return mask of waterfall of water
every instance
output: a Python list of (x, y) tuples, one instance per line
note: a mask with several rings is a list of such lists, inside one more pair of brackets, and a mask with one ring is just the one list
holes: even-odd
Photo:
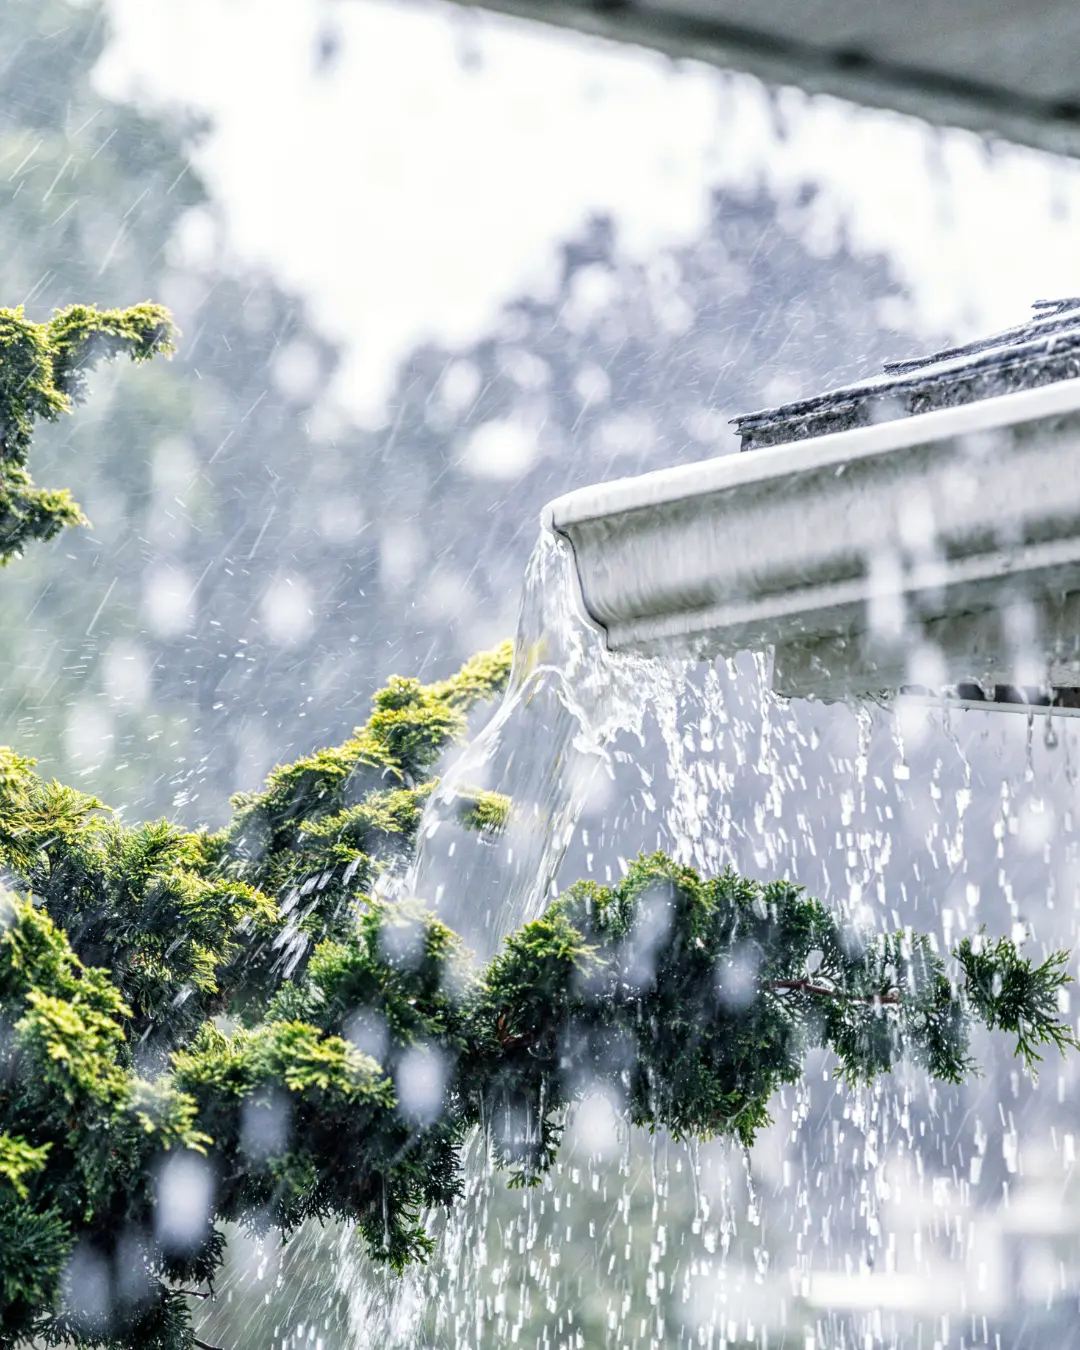
[[(478, 960), (488, 960), (506, 935), (541, 912), (583, 810), (613, 773), (610, 746), (619, 735), (641, 739), (648, 709), (674, 706), (683, 666), (612, 652), (581, 609), (570, 546), (563, 538), (543, 529), (527, 567), (511, 674), (507, 690), (493, 717), (446, 769), (422, 816), (414, 861), (406, 876), (388, 880), (389, 893), (420, 897), (463, 938)], [(339, 1281), (349, 1293), (354, 1340), (359, 1350), (419, 1345), (427, 1273), (419, 1269), (393, 1280), (373, 1279), (366, 1262), (346, 1252)], [(441, 1222), (439, 1264), (452, 1271), (461, 1297), (478, 1263), (492, 1181), (486, 1141), (476, 1136), (466, 1146), (464, 1194), (454, 1213)], [(479, 789), (504, 794), (511, 804), (506, 827), (490, 840), (462, 825), (462, 807)]]
[[(1040, 1271), (983, 1279), (1010, 1251), (1009, 1208), (1028, 1155), (1050, 1176), (1076, 1156), (1070, 1113), (1080, 1099), (1080, 1076), (1055, 1064), (1056, 1104), (1024, 1087), (1004, 1045), (984, 1038), (977, 1047), (988, 1077), (960, 1088), (935, 1086), (907, 1069), (860, 1098), (838, 1089), (823, 1058), (809, 1060), (803, 1082), (781, 1094), (750, 1160), (716, 1144), (691, 1149), (627, 1132), (614, 1103), (590, 1097), (575, 1114), (551, 1176), (535, 1192), (507, 1192), (479, 1134), (466, 1147), (464, 1194), (451, 1215), (431, 1217), (440, 1248), (430, 1265), (395, 1278), (373, 1270), (351, 1238), (329, 1238), (345, 1323), (326, 1344), (356, 1350), (478, 1350), (506, 1344), (638, 1350), (773, 1345), (779, 1333), (816, 1348), (994, 1344), (994, 1318)], [(415, 865), (395, 886), (423, 897), (486, 958), (506, 933), (539, 912), (561, 875), (616, 879), (620, 857), (658, 847), (707, 872), (729, 864), (761, 878), (790, 877), (850, 916), (883, 928), (912, 923), (948, 945), (980, 922), (1005, 934), (1037, 923), (1040, 942), (1074, 946), (1077, 863), (1070, 722), (1056, 739), (1028, 738), (1022, 720), (978, 712), (939, 714), (780, 701), (770, 694), (765, 662), (749, 656), (691, 666), (613, 657), (577, 608), (572, 559), (558, 538), (544, 536), (530, 562), (511, 684), (493, 719), (448, 768), (425, 813)], [(477, 786), (506, 793), (514, 803), (507, 831), (493, 841), (463, 828), (460, 807)], [(1021, 1153), (1023, 1111), (1043, 1153)], [(971, 1308), (960, 1333), (948, 1310), (956, 1303)], [(560, 1264), (569, 1243), (581, 1264)]]
[[(425, 901), (485, 960), (508, 933), (541, 912), (583, 809), (611, 771), (609, 747), (618, 734), (641, 735), (647, 708), (660, 697), (671, 698), (681, 668), (637, 656), (608, 653), (601, 633), (587, 621), (579, 604), (573, 558), (565, 539), (543, 530), (527, 568), (511, 678), (496, 714), (448, 768), (424, 811), (414, 863), (400, 889)], [(478, 788), (506, 794), (512, 804), (506, 828), (493, 843), (460, 824), (462, 802)]]

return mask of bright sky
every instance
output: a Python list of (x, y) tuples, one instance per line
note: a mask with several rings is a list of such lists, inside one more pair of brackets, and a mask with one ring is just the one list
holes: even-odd
[[(354, 414), (378, 422), (396, 362), (422, 337), (463, 342), (485, 330), (503, 300), (525, 288), (542, 292), (554, 278), (555, 246), (597, 210), (613, 212), (624, 252), (638, 256), (700, 232), (711, 186), (766, 180), (781, 190), (810, 178), (824, 187), (818, 227), (823, 246), (841, 221), (858, 247), (887, 250), (915, 296), (915, 321), (927, 331), (967, 335), (1017, 322), (1037, 296), (1080, 293), (1080, 169), (1022, 149), (987, 150), (973, 135), (930, 131), (909, 119), (786, 91), (774, 99), (757, 82), (532, 25), (428, 0), (112, 0), (117, 37), (99, 72), (101, 87), (145, 102), (180, 101), (205, 109), (216, 123), (200, 162), (224, 211), (231, 246), (240, 257), (272, 266), (283, 282), (308, 296), (316, 323), (346, 345), (347, 361), (338, 397)], [(327, 74), (315, 70), (317, 37), (331, 21), (343, 40), (340, 57)]]

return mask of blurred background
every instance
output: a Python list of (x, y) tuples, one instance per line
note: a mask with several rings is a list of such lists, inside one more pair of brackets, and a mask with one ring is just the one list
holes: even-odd
[[(38, 438), (35, 480), (71, 489), (94, 523), (7, 567), (0, 590), (0, 740), (136, 818), (221, 824), (232, 792), (258, 787), (268, 768), (348, 735), (389, 673), (443, 677), (473, 651), (511, 634), (541, 505), (575, 486), (736, 450), (728, 418), (875, 370), (881, 360), (1023, 321), (1034, 298), (1080, 293), (1080, 169), (1071, 159), (989, 138), (977, 116), (951, 129), (836, 98), (857, 89), (827, 81), (816, 94), (735, 70), (591, 33), (431, 0), (10, 0), (0, 10), (0, 300), (41, 318), (63, 303), (168, 303), (184, 332), (173, 362), (98, 372), (88, 406)], [(866, 1100), (837, 1095), (824, 1063), (776, 1106), (777, 1125), (750, 1158), (623, 1135), (607, 1104), (591, 1099), (572, 1127), (553, 1189), (525, 1196), (477, 1181), (470, 1238), (409, 1287), (425, 1307), (413, 1343), (442, 1347), (872, 1346), (1070, 1345), (1080, 1283), (1074, 1168), (1080, 1082), (1054, 1062), (1034, 1093), (988, 1042), (986, 1079), (965, 1091), (933, 1092), (915, 1075)], [(958, 937), (966, 924), (1033, 928), (1038, 943), (1073, 946), (1076, 935), (1075, 734), (982, 712), (900, 728), (885, 713), (801, 706), (763, 711), (753, 666), (701, 671), (680, 698), (688, 761), (653, 727), (582, 822), (564, 872), (603, 871), (657, 841), (708, 867), (728, 860), (757, 875), (791, 874), (821, 896)], [(280, 1250), (242, 1243), (204, 1334), (228, 1347), (367, 1346), (382, 1290), (340, 1234), (313, 1232)]]

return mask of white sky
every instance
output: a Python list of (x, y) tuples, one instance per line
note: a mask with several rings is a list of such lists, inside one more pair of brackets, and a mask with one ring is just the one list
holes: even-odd
[[(819, 218), (822, 241), (843, 220), (857, 247), (887, 250), (915, 297), (916, 321), (927, 331), (966, 335), (1016, 322), (1037, 296), (1080, 293), (1080, 170), (1022, 149), (989, 153), (974, 136), (930, 131), (909, 119), (786, 91), (772, 99), (756, 81), (491, 15), (425, 0), (112, 0), (117, 37), (99, 72), (101, 87), (148, 102), (181, 100), (210, 112), (216, 126), (199, 159), (223, 211), (235, 254), (271, 266), (283, 282), (308, 297), (316, 324), (346, 346), (347, 359), (339, 399), (364, 420), (378, 421), (396, 362), (422, 337), (464, 342), (485, 330), (504, 298), (551, 285), (557, 245), (598, 209), (614, 213), (624, 251), (637, 256), (701, 232), (711, 186), (766, 180), (781, 189), (811, 177), (825, 189)], [(342, 35), (342, 54), (328, 75), (315, 73), (316, 37), (329, 20)]]

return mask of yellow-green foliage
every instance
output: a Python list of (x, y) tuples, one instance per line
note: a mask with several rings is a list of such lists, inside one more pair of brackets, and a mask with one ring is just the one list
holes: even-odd
[(488, 834), (496, 833), (505, 827), (512, 807), (509, 798), (501, 794), (479, 789), (470, 796), (466, 793), (461, 793), (462, 805), (461, 818), (466, 827)]
[[(206, 1280), (217, 1266), (221, 1238), (211, 1227), (191, 1250), (171, 1251), (155, 1241), (155, 1187), (163, 1156), (179, 1148), (204, 1156), (218, 1180), (215, 1215), (293, 1228), (307, 1217), (335, 1214), (359, 1224), (377, 1254), (398, 1266), (429, 1249), (419, 1214), (454, 1195), (463, 1115), (451, 1113), (421, 1129), (397, 1108), (390, 1061), (379, 1065), (340, 1033), (290, 1012), (311, 960), (324, 975), (338, 964), (338, 986), (358, 998), (377, 987), (393, 1044), (461, 1046), (459, 947), (452, 934), (414, 908), (390, 907), (367, 898), (377, 876), (408, 861), (431, 780), (424, 775), (451, 738), (462, 735), (473, 703), (496, 696), (509, 675), (508, 643), (433, 686), (397, 679), (375, 697), (372, 717), (344, 744), (273, 771), (263, 792), (236, 798), (233, 824), (214, 835), (185, 831), (163, 820), (128, 828), (92, 796), (40, 779), (31, 760), (0, 748), (0, 868), (12, 888), (0, 900), (0, 1232), (0, 1345), (31, 1332), (93, 1343), (101, 1330), (61, 1287), (62, 1268), (80, 1242), (107, 1256), (126, 1241), (144, 1266), (134, 1298), (112, 1310), (116, 1344), (187, 1345), (186, 1305), (170, 1293), (172, 1280)], [(276, 1153), (251, 1143), (248, 1109), (287, 1111), (289, 1137)], [(413, 927), (426, 934), (424, 956), (414, 961), (407, 939)], [(222, 1015), (248, 1023), (227, 1035), (210, 1020)], [(480, 807), (490, 825), (497, 808)]]
[(28, 1192), (28, 1179), (45, 1167), (50, 1147), (48, 1143), (35, 1146), (19, 1135), (0, 1134), (0, 1184), (8, 1185), (19, 1199), (26, 1200)]
[(35, 487), (25, 466), (36, 420), (56, 420), (84, 396), (87, 374), (98, 362), (126, 354), (135, 362), (173, 351), (174, 329), (167, 310), (149, 303), (122, 310), (103, 311), (79, 304), (57, 312), (46, 324), (29, 321), (21, 309), (0, 309), (0, 563), (20, 554), (30, 541), (50, 539), (65, 527), (86, 521), (67, 491)]

